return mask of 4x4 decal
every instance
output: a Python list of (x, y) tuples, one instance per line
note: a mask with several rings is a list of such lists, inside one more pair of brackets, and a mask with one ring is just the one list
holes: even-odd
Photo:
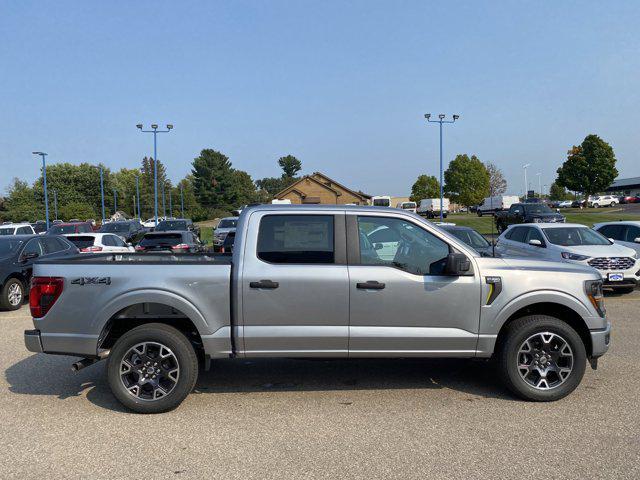
[(82, 277), (71, 280), (71, 284), (84, 286), (85, 285), (111, 285), (111, 277)]

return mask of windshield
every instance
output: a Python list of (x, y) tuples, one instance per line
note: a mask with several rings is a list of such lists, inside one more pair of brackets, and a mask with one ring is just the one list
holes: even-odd
[(470, 229), (454, 229), (452, 230), (448, 230), (451, 234), (466, 244), (474, 248), (484, 248), (491, 247), (489, 243), (484, 237), (474, 230)]
[(12, 239), (2, 239), (0, 242), (0, 257), (4, 257), (8, 256), (17, 250), (23, 242), (22, 240)]
[(532, 214), (552, 214), (554, 213), (547, 205), (543, 204), (526, 204), (525, 208), (527, 213)]
[(101, 233), (124, 233), (129, 231), (129, 223), (109, 223), (102, 226), (100, 230)]
[(414, 202), (403, 202), (401, 206), (402, 209), (411, 209), (416, 208), (417, 204)]
[(4, 228), (0, 228), (0, 235), (4, 236), (9, 235), (13, 235), (15, 230), (15, 228), (13, 227), (6, 227)]
[(561, 228), (545, 228), (543, 230), (549, 242), (556, 245), (567, 246), (600, 245), (611, 245), (610, 241), (602, 235), (586, 227), (563, 227)]
[(174, 221), (163, 221), (159, 222), (155, 230), (158, 231), (169, 231), (173, 230), (176, 231), (180, 231), (187, 230), (187, 221), (178, 221), (172, 220)]
[(235, 219), (222, 219), (218, 225), (218, 228), (236, 228), (237, 224), (237, 220)]
[(379, 206), (388, 207), (390, 204), (390, 200), (386, 198), (379, 198), (373, 200), (373, 205), (375, 206)]

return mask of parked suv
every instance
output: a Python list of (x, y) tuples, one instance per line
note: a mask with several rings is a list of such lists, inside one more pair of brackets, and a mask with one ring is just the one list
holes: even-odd
[(512, 226), (498, 238), (496, 249), (502, 256), (519, 257), (552, 261), (563, 261), (591, 266), (600, 272), (604, 280), (604, 286), (624, 292), (631, 292), (640, 281), (638, 255), (635, 251), (622, 245), (615, 244), (599, 233), (583, 225), (577, 224), (562, 224), (550, 223)]
[(551, 210), (547, 205), (540, 203), (518, 203), (511, 205), (508, 211), (496, 212), (495, 215), (496, 228), (500, 234), (510, 225), (522, 223), (538, 223), (561, 222), (565, 222), (565, 217)]
[(193, 223), (191, 219), (181, 218), (176, 218), (172, 219), (168, 219), (160, 221), (154, 231), (158, 232), (169, 231), (189, 231), (193, 233), (198, 237), (200, 236), (200, 228)]
[(640, 221), (620, 221), (618, 222), (608, 222), (595, 224), (593, 228), (604, 236), (620, 244), (633, 249), (640, 255)]
[(67, 223), (60, 223), (52, 225), (47, 231), (46, 235), (59, 235), (79, 233), (90, 233), (94, 231), (90, 223), (86, 222), (69, 222)]
[(135, 244), (144, 236), (145, 230), (141, 223), (137, 221), (115, 221), (104, 224), (98, 231), (100, 233), (112, 233), (117, 235), (124, 239), (125, 242)]
[(618, 197), (611, 195), (604, 195), (602, 196), (597, 196), (589, 197), (588, 202), (588, 206), (595, 208), (604, 207), (612, 207), (620, 203)]
[(0, 236), (13, 235), (28, 235), (36, 233), (31, 224), (4, 224), (0, 226)]

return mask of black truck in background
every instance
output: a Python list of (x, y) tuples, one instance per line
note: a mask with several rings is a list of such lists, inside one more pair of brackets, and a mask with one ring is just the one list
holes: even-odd
[(501, 233), (507, 229), (509, 225), (524, 223), (546, 223), (565, 222), (566, 218), (562, 215), (549, 208), (546, 204), (540, 203), (517, 203), (511, 205), (508, 211), (496, 212), (495, 219), (497, 231)]

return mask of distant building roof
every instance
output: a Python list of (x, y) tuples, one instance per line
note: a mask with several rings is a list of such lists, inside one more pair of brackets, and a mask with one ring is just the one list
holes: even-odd
[(629, 178), (617, 179), (605, 190), (610, 191), (615, 191), (620, 190), (624, 188), (636, 188), (640, 187), (640, 177), (631, 177)]

